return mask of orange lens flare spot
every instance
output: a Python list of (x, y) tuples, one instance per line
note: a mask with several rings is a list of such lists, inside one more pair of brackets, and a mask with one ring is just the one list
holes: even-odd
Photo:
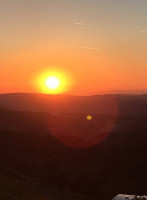
[(87, 120), (92, 120), (93, 119), (92, 115), (87, 115)]

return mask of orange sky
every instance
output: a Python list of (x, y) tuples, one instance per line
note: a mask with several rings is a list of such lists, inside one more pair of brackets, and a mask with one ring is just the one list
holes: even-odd
[(24, 1), (12, 0), (13, 1), (0, 2), (0, 23), (1, 29), (0, 44), (0, 92), (41, 92), (33, 82), (35, 76), (41, 75), (46, 70), (55, 69), (71, 76), (74, 82), (69, 92), (77, 95), (103, 93), (115, 90), (147, 90), (147, 58), (146, 54), (147, 50), (147, 28), (146, 24), (147, 18), (147, 1), (141, 0), (142, 1), (133, 0), (127, 1), (119, 0), (117, 1), (113, 0), (105, 2), (100, 1), (76, 0), (66, 1), (68, 0), (58, 1), (60, 0), (52, 1), (46, 0), (42, 3), (38, 0), (28, 0)]

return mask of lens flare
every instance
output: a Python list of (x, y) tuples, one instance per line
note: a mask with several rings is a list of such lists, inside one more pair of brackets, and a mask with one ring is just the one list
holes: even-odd
[(92, 118), (92, 115), (87, 115), (87, 120), (92, 120), (93, 116)]
[[(47, 124), (47, 126), (51, 134), (64, 144), (75, 148), (84, 148), (94, 146), (99, 144), (107, 138), (115, 127), (117, 118), (118, 116), (118, 111), (117, 98), (113, 97), (104, 102), (103, 105), (107, 106), (109, 113), (108, 115), (102, 115), (98, 113), (92, 113), (88, 115), (83, 114), (79, 113), (72, 113), (64, 115), (60, 115), (54, 120), (48, 119)], [(61, 102), (59, 98), (59, 102), (63, 104), (62, 105), (63, 107), (68, 104), (67, 103), (63, 98)], [(72, 105), (67, 105), (70, 106)]]

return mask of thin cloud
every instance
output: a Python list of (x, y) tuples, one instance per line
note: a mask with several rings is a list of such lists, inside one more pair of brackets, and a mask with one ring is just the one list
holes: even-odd
[(137, 30), (137, 32), (143, 33), (147, 33), (147, 30)]
[(89, 50), (99, 51), (101, 50), (95, 47), (82, 46), (80, 47), (81, 46), (76, 46), (77, 48)]
[(73, 25), (85, 26), (92, 26), (92, 25), (84, 23), (76, 22), (72, 24), (75, 24)]

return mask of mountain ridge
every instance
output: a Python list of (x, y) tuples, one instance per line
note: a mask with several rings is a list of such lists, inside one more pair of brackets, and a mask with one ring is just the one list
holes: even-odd
[(89, 96), (78, 96), (66, 94), (58, 95), (53, 95), (34, 93), (9, 93), (5, 94), (0, 94), (0, 106), (12, 110), (25, 111), (44, 112), (48, 112), (52, 114), (75, 113), (95, 114), (114, 115), (125, 115), (123, 116), (136, 115), (143, 116), (147, 115), (146, 111), (147, 109), (147, 94), (141, 95), (136, 95), (128, 94), (124, 95), (114, 94), (99, 95)]

